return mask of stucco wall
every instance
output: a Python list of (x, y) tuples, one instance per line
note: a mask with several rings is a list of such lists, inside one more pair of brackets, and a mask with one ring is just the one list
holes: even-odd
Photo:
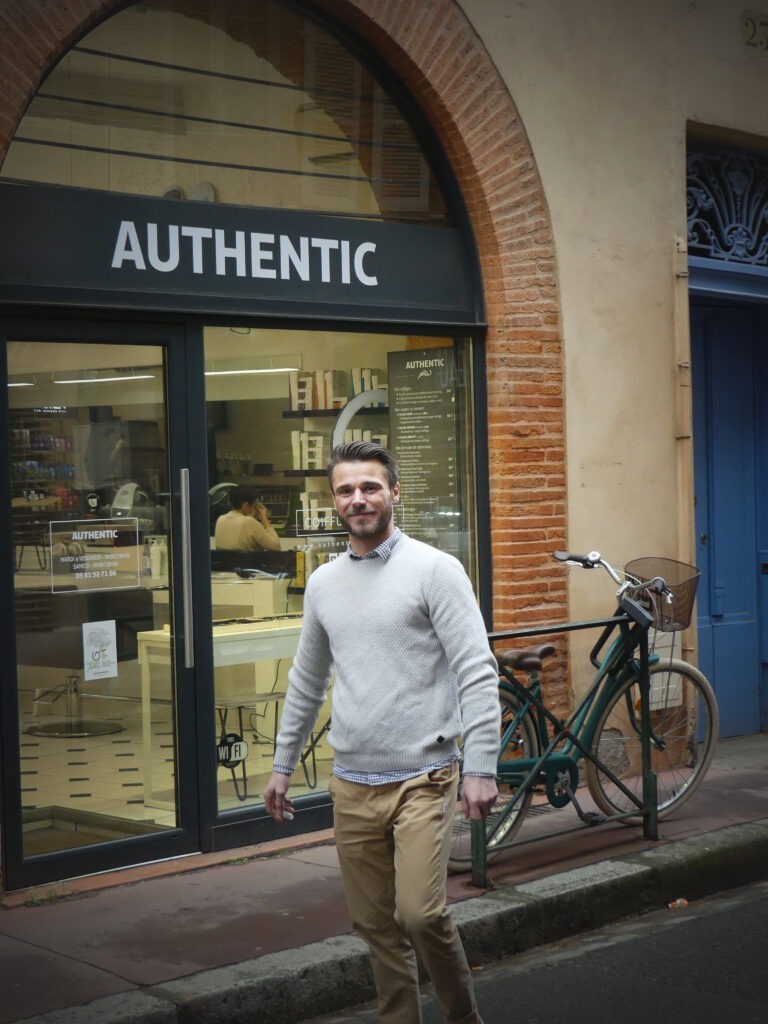
[[(461, 5), (489, 51), (520, 114), (549, 205), (555, 247), (563, 333), (566, 403), (568, 542), (575, 550), (597, 548), (617, 563), (638, 555), (659, 554), (686, 559), (692, 552), (692, 479), (687, 367), (689, 349), (685, 277), (685, 252), (677, 253), (676, 239), (686, 239), (685, 142), (688, 121), (766, 136), (768, 125), (764, 98), (768, 89), (768, 58), (751, 57), (742, 42), (742, 6), (727, 0), (652, 0), (631, 4), (613, 0), (489, 3), (485, 0), (461, 0)], [(610, 582), (599, 585), (593, 574), (571, 572), (571, 611), (577, 614), (604, 612)]]

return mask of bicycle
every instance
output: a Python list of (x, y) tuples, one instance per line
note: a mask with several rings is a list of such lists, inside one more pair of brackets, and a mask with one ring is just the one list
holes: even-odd
[[(628, 563), (622, 577), (597, 551), (586, 555), (555, 551), (555, 560), (588, 569), (602, 567), (618, 586), (616, 611), (607, 621), (589, 656), (596, 673), (581, 702), (563, 723), (543, 704), (541, 681), (542, 663), (556, 653), (555, 644), (545, 643), (529, 649), (497, 652), (502, 720), (497, 773), (499, 796), (484, 824), (487, 863), (495, 859), (511, 845), (537, 793), (555, 808), (572, 804), (585, 826), (613, 819), (629, 825), (645, 822), (643, 742), (650, 748), (650, 769), (655, 775), (657, 820), (665, 819), (691, 797), (705, 776), (714, 752), (719, 724), (717, 702), (710, 683), (697, 668), (678, 658), (660, 656), (648, 642), (650, 630), (670, 634), (688, 627), (700, 572), (695, 567), (667, 559), (645, 558)], [(453, 821), (449, 871), (466, 871), (472, 862), (471, 826), (458, 809)], [(583, 810), (576, 795), (583, 761), (584, 779), (597, 811)], [(649, 692), (644, 712), (642, 693), (642, 666), (638, 651), (647, 651)], [(571, 624), (568, 629), (595, 624)], [(644, 734), (643, 717), (649, 722)]]

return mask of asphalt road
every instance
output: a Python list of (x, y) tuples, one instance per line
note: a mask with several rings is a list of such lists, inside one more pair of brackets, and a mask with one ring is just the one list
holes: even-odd
[[(640, 918), (526, 953), (476, 972), (477, 1001), (486, 1024), (649, 1024), (720, 1024), (731, 1021), (741, 1024), (765, 1024), (768, 1019), (768, 881), (671, 910), (666, 908)], [(317, 1019), (313, 1024), (375, 1024), (378, 1018), (370, 1003), (356, 1011)], [(425, 989), (424, 1024), (442, 1024), (443, 1018), (429, 988)]]

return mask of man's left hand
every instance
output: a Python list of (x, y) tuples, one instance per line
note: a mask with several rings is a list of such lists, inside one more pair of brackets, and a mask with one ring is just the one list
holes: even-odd
[(492, 807), (498, 795), (498, 789), (495, 777), (469, 776), (463, 777), (461, 792), (461, 804), (464, 817), (474, 820), (481, 820), (486, 818)]

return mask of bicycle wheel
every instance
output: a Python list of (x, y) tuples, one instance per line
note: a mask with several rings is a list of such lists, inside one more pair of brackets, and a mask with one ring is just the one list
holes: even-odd
[[(491, 862), (498, 854), (497, 846), (503, 841), (508, 842), (519, 828), (532, 799), (532, 790), (526, 793), (515, 807), (505, 813), (517, 790), (517, 785), (499, 785), (499, 795), (491, 812), (485, 820), (485, 828), (487, 840), (487, 861)], [(448, 867), (451, 872), (467, 871), (471, 865), (471, 826), (469, 821), (463, 817), (459, 805), (455, 811), (452, 826), (451, 848)], [(539, 756), (538, 738), (533, 720), (529, 714), (524, 714), (518, 723), (499, 759), (500, 761)], [(502, 712), (501, 736), (503, 736), (518, 712), (520, 705), (516, 698), (503, 690), (499, 694)], [(492, 838), (488, 837), (498, 821), (499, 826)]]
[[(693, 794), (707, 771), (713, 755), (719, 728), (719, 717), (715, 695), (707, 679), (694, 667), (682, 661), (670, 658), (650, 666), (651, 768), (656, 773), (658, 818), (662, 819), (674, 812)], [(640, 687), (636, 677), (625, 682), (602, 713), (591, 745), (591, 752), (634, 794), (642, 799), (642, 766), (640, 724)], [(631, 811), (637, 807), (596, 764), (586, 758), (585, 774), (590, 793), (601, 811), (609, 815)], [(643, 822), (642, 813), (621, 820), (628, 825)]]

